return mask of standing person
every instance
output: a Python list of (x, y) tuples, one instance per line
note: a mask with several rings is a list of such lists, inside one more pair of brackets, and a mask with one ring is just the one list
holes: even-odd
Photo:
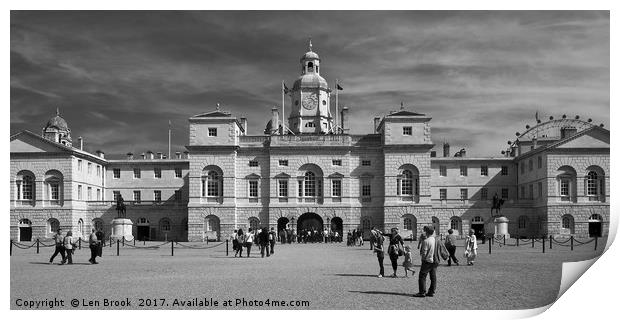
[(245, 239), (244, 239), (247, 252), (247, 257), (249, 258), (251, 250), (254, 240), (254, 235), (252, 231), (252, 228), (249, 228), (247, 234), (245, 235)]
[(276, 232), (274, 231), (274, 227), (271, 227), (271, 231), (269, 233), (270, 254), (274, 255), (274, 249), (276, 241)]
[(56, 230), (56, 234), (54, 234), (53, 238), (55, 242), (55, 250), (49, 261), (49, 264), (53, 264), (53, 261), (56, 256), (60, 253), (60, 254), (62, 258), (61, 264), (64, 264), (66, 259), (65, 256), (65, 249), (63, 245), (63, 237), (61, 233), (62, 230), (60, 228)]
[(415, 272), (412, 268), (413, 267), (412, 260), (412, 256), (411, 247), (408, 245), (406, 245), (404, 251), (405, 249), (405, 251), (404, 255), (405, 259), (403, 263), (403, 266), (405, 270), (405, 277), (408, 277), (408, 271), (410, 271), (412, 275), (413, 276)]
[(466, 238), (465, 247), (465, 252), (464, 254), (467, 259), (467, 265), (472, 266), (473, 266), (477, 255), (477, 240), (473, 229), (471, 229), (470, 228), (468, 237)]
[(403, 246), (404, 242), (402, 238), (399, 234), (398, 228), (391, 228), (391, 236), (388, 250), (388, 254), (390, 258), (393, 270), (393, 273), (391, 277), (395, 278), (397, 277), (398, 257), (404, 254)]
[(364, 245), (364, 241), (363, 237), (364, 235), (362, 230), (358, 230), (359, 242), (360, 240), (359, 246), (363, 246)]
[(423, 232), (422, 234), (421, 232), (420, 238), (419, 236), (417, 248), (418, 250), (420, 249), (422, 244), (426, 238), (426, 234)]
[(238, 240), (238, 231), (239, 230), (235, 229), (231, 237), (231, 241), (233, 246), (233, 250), (235, 253), (235, 257), (237, 257), (237, 251), (239, 243)]
[(270, 256), (269, 245), (270, 244), (269, 237), (269, 232), (268, 232), (266, 227), (265, 227), (261, 229), (261, 230), (258, 234), (258, 242), (260, 246), (261, 256), (263, 259), (265, 255), (265, 250), (268, 258)]
[(95, 229), (93, 227), (89, 236), (89, 248), (91, 252), (91, 257), (88, 261), (92, 264), (98, 264), (98, 262), (96, 262), (96, 258), (99, 253), (99, 250), (100, 242), (96, 235)]
[[(74, 251), (74, 246), (76, 242), (72, 236), (72, 231), (68, 231), (66, 235), (63, 240), (63, 244), (65, 249), (66, 255), (66, 259), (68, 262), (68, 264), (73, 264), (72, 259), (72, 255)], [(65, 261), (63, 259), (63, 265)]]
[[(418, 283), (419, 288), (418, 293), (413, 296), (417, 297), (423, 297), (427, 296), (431, 297), (434, 295), (436, 288), (436, 270), (440, 260), (437, 251), (437, 244), (434, 235), (434, 228), (431, 226), (425, 226), (423, 229), (426, 235), (426, 237), (421, 246), (420, 253), (422, 263), (420, 269)], [(430, 273), (431, 284), (427, 293), (426, 289), (426, 277)]]
[(237, 232), (235, 239), (236, 239), (237, 243), (237, 245), (235, 253), (235, 257), (237, 257), (237, 253), (239, 258), (243, 257), (242, 256), (242, 252), (244, 243), (244, 233), (242, 229), (240, 228)]
[(380, 272), (378, 276), (380, 278), (384, 277), (384, 265), (383, 267), (384, 255), (383, 244), (384, 240), (383, 235), (380, 231), (375, 228), (374, 227), (371, 231), (371, 232), (373, 236), (371, 241), (373, 241), (373, 249), (376, 254), (377, 258), (380, 268)]
[(459, 264), (458, 260), (455, 255), (456, 251), (456, 237), (453, 233), (453, 229), (449, 229), (448, 232), (448, 236), (447, 236), (444, 244), (450, 256), (449, 255), (448, 262), (448, 266), (451, 266), (451, 262), (454, 261), (454, 263), (458, 266), (460, 265)]

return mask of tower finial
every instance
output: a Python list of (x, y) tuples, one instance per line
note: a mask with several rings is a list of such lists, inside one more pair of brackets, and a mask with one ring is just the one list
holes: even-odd
[(56, 110), (56, 116), (59, 116), (60, 115), (59, 111), (59, 107), (57, 107)]
[(312, 38), (310, 36), (309, 39), (309, 51), (312, 52), (312, 41), (311, 43)]
[(400, 110), (404, 110), (404, 103), (405, 102), (401, 101), (400, 108)]
[(220, 103), (217, 103), (216, 106), (216, 110), (219, 111), (220, 111)]

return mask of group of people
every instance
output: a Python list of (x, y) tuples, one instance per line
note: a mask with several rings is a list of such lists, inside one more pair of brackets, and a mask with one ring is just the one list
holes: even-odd
[(302, 229), (298, 232), (292, 228), (288, 228), (279, 230), (279, 239), (282, 244), (287, 243), (317, 243), (322, 242), (326, 243), (331, 242), (341, 242), (342, 240), (340, 233), (337, 231), (326, 229), (322, 231), (318, 230), (314, 228), (306, 229)]
[[(459, 261), (456, 257), (456, 245), (457, 239), (452, 229), (448, 230), (448, 235), (443, 243), (435, 234), (434, 226), (426, 226), (422, 228), (424, 232), (419, 241), (419, 251), (421, 263), (418, 278), (418, 293), (414, 295), (417, 297), (430, 297), (434, 296), (436, 289), (436, 271), (441, 259), (446, 260), (451, 267), (453, 261), (458, 267)], [(398, 228), (391, 228), (389, 236), (389, 243), (387, 248), (387, 252), (390, 259), (393, 271), (392, 277), (397, 278), (398, 260), (400, 256), (404, 256), (403, 266), (405, 270), (405, 278), (409, 273), (414, 274), (412, 253), (410, 245), (404, 245), (403, 239), (399, 234)], [(375, 227), (372, 227), (371, 234), (371, 246), (377, 257), (380, 269), (378, 277), (385, 277), (383, 263), (385, 255), (384, 246), (384, 234)], [(467, 260), (467, 265), (473, 266), (475, 260), (477, 255), (477, 240), (473, 230), (470, 230), (465, 242), (465, 247), (464, 256)], [(426, 290), (426, 281), (427, 275), (430, 275), (430, 287)]]
[(250, 227), (247, 233), (244, 233), (243, 229), (235, 229), (231, 236), (231, 240), (233, 244), (233, 250), (235, 253), (235, 257), (242, 257), (244, 246), (246, 249), (246, 257), (249, 258), (251, 251), (253, 245), (260, 245), (261, 257), (269, 256), (274, 254), (274, 249), (277, 237), (276, 233), (272, 227), (270, 231), (265, 227), (262, 228), (254, 230)]
[(362, 230), (356, 229), (352, 230), (354, 231), (349, 231), (347, 234), (347, 246), (363, 246), (364, 244), (363, 234)]
[[(58, 254), (60, 254), (62, 259), (60, 265), (69, 264), (73, 264), (73, 257), (79, 238), (73, 236), (72, 231), (67, 231), (66, 235), (62, 236), (62, 229), (58, 228), (53, 237), (55, 244), (55, 250), (49, 261), (50, 264), (53, 264), (53, 261)], [(93, 228), (89, 237), (89, 248), (91, 253), (91, 257), (88, 261), (92, 264), (99, 264), (96, 260), (97, 257), (101, 257), (102, 253), (102, 242), (103, 236), (102, 232), (98, 232)]]

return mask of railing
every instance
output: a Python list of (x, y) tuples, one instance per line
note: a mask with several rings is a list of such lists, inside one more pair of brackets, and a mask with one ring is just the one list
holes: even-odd
[[(183, 202), (171, 201), (124, 201), (125, 206), (182, 206), (187, 204)], [(116, 201), (87, 201), (87, 206), (96, 206), (105, 207), (116, 206)]]

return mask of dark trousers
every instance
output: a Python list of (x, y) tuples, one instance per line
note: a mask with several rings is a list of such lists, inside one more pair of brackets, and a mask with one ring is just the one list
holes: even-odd
[(91, 254), (91, 258), (88, 260), (93, 263), (97, 262), (96, 261), (96, 258), (98, 254), (99, 248), (99, 246), (97, 245), (91, 245), (89, 246)]
[(50, 259), (49, 263), (53, 262), (54, 258), (60, 253), (62, 259), (63, 264), (65, 260), (65, 250), (64, 246), (60, 245), (60, 246), (57, 245), (53, 254)]
[(245, 245), (246, 243), (247, 253), (247, 257), (251, 256), (250, 255), (252, 244), (251, 242), (246, 242)]
[(384, 276), (384, 268), (383, 264), (384, 260), (384, 252), (382, 251), (377, 251), (377, 257), (380, 268), (380, 275), (383, 276)]
[(65, 250), (66, 254), (66, 261), (68, 261), (68, 264), (72, 264), (73, 263), (72, 260), (73, 249), (67, 249)]
[(261, 257), (264, 257), (265, 255), (265, 250), (268, 258), (270, 256), (269, 245), (268, 243), (261, 243), (260, 246), (261, 253)]
[(270, 241), (270, 253), (273, 254), (274, 254), (275, 240), (271, 240), (273, 241)]
[(455, 255), (456, 251), (456, 246), (452, 245), (448, 246), (446, 246), (446, 250), (447, 249), (449, 253), (448, 264), (450, 266), (452, 261), (457, 264), (459, 263), (459, 262)]
[(389, 255), (390, 259), (394, 273), (395, 275), (397, 270), (398, 264), (398, 255)]
[(436, 289), (436, 272), (438, 264), (426, 262), (422, 262), (420, 269), (418, 282), (419, 286), (419, 293), (426, 293), (426, 277), (430, 272), (430, 277), (431, 283), (429, 288), (428, 293), (434, 294)]

